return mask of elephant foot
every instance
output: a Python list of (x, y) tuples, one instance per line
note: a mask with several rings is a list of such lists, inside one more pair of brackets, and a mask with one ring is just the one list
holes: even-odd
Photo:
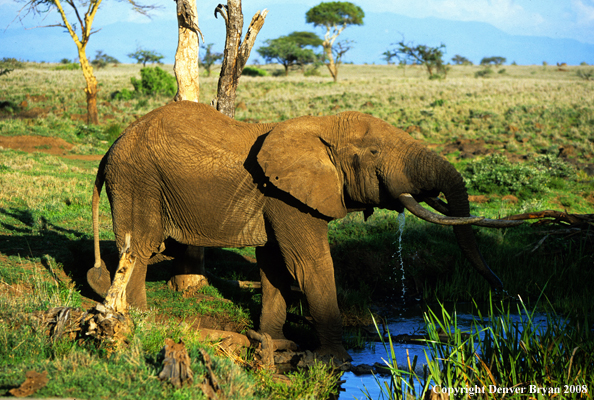
[(209, 284), (207, 279), (204, 275), (194, 274), (180, 274), (172, 277), (167, 283), (169, 288), (176, 291), (184, 291), (191, 288), (199, 289)]
[(111, 278), (110, 273), (107, 269), (105, 264), (102, 260), (101, 267), (96, 267), (90, 268), (87, 272), (87, 281), (93, 291), (104, 299), (111, 285)]
[(342, 362), (348, 362), (352, 361), (352, 358), (346, 350), (342, 345), (323, 345), (314, 351), (317, 355), (324, 358), (329, 357)]

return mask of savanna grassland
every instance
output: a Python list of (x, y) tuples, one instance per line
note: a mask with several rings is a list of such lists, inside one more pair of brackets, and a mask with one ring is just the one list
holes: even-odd
[[(140, 66), (119, 64), (95, 71), (99, 82), (99, 126), (85, 125), (86, 107), (83, 74), (78, 70), (56, 70), (57, 64), (28, 64), (0, 78), (0, 320), (0, 396), (23, 383), (26, 370), (47, 371), (50, 381), (35, 395), (89, 398), (205, 398), (198, 385), (177, 390), (155, 378), (160, 369), (158, 354), (166, 337), (183, 338), (189, 350), (196, 376), (206, 373), (199, 349), (214, 356), (215, 371), (225, 395), (230, 398), (268, 398), (327, 397), (338, 378), (323, 367), (291, 376), (292, 386), (274, 383), (270, 373), (250, 367), (251, 354), (230, 357), (216, 344), (200, 342), (194, 334), (197, 326), (242, 332), (257, 326), (260, 298), (258, 290), (236, 290), (225, 285), (225, 279), (259, 280), (252, 249), (207, 249), (207, 268), (212, 274), (211, 285), (197, 293), (174, 293), (167, 288), (167, 263), (150, 267), (147, 285), (150, 312), (134, 312), (135, 331), (127, 348), (111, 352), (84, 338), (49, 340), (34, 314), (56, 306), (90, 307), (97, 301), (86, 284), (85, 275), (93, 263), (90, 199), (100, 157), (131, 121), (172, 100), (165, 96), (135, 96), (124, 101), (113, 94), (125, 88), (132, 91), (130, 77), (139, 77)], [(322, 69), (309, 77), (295, 71), (287, 77), (271, 76), (278, 67), (266, 65), (269, 77), (242, 77), (238, 90), (236, 118), (250, 122), (273, 122), (304, 115), (327, 115), (349, 110), (367, 112), (405, 130), (450, 160), (465, 177), (470, 192), (472, 213), (492, 218), (550, 209), (575, 214), (594, 214), (594, 81), (582, 79), (577, 72), (591, 67), (502, 66), (485, 77), (474, 77), (484, 67), (453, 66), (444, 80), (429, 80), (420, 66), (402, 68), (394, 65), (340, 65), (338, 84)], [(489, 298), (488, 287), (461, 255), (450, 228), (431, 225), (407, 214), (401, 242), (404, 283), (398, 254), (399, 222), (397, 213), (379, 210), (366, 223), (358, 212), (331, 224), (330, 238), (344, 323), (352, 329), (371, 322), (369, 310), (393, 308), (422, 299), (428, 302), (482, 301)], [(585, 283), (594, 281), (594, 237), (592, 222), (571, 226), (551, 223), (498, 230), (476, 228), (479, 245), (487, 262), (502, 280), (509, 295), (519, 295), (531, 307), (542, 294), (557, 313), (586, 327), (594, 309), (591, 286)], [(117, 259), (107, 198), (103, 196), (100, 208), (100, 234), (104, 258)], [(211, 77), (201, 77), (201, 102), (209, 103), (216, 96), (216, 70)], [(313, 337), (307, 325), (296, 323), (290, 325), (288, 336)], [(307, 317), (307, 306), (298, 298), (290, 310)]]

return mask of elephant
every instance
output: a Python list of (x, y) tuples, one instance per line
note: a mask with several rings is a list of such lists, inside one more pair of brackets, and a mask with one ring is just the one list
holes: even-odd
[[(333, 265), (328, 238), (328, 223), (353, 211), (365, 211), (367, 215), (376, 207), (403, 212), (405, 208), (421, 218), (440, 224), (452, 225), (460, 248), (473, 266), (496, 290), (504, 286), (484, 260), (477, 246), (471, 224), (498, 227), (508, 225), (503, 222), (470, 215), (468, 197), (463, 178), (449, 162), (401, 130), (378, 118), (352, 110), (331, 116), (304, 116), (277, 123), (246, 123), (229, 118), (208, 105), (181, 100), (156, 109), (131, 124), (115, 142), (102, 159), (96, 177), (92, 202), (95, 252), (95, 265), (89, 271), (89, 283), (95, 288), (110, 284), (100, 255), (98, 231), (98, 202), (104, 184), (110, 202), (116, 246), (135, 255), (136, 263), (126, 290), (128, 303), (139, 308), (146, 308), (145, 282), (147, 263), (153, 255), (162, 252), (167, 239), (189, 246), (218, 247), (255, 247), (262, 288), (262, 306), (259, 329), (274, 339), (284, 339), (283, 328), (291, 283), (296, 280), (306, 298), (320, 344), (315, 352), (345, 360), (351, 359), (342, 342), (342, 325), (337, 299)], [(425, 202), (445, 216), (429, 211), (418, 203)], [(436, 198), (441, 192), (448, 203)]]

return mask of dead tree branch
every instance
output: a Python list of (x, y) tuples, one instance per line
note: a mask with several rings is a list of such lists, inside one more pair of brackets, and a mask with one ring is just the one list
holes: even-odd
[(256, 38), (264, 23), (268, 10), (258, 11), (252, 19), (242, 44), (241, 37), (243, 26), (243, 16), (241, 6), (241, 0), (228, 0), (226, 6), (219, 4), (215, 10), (215, 18), (219, 12), (225, 21), (226, 27), (226, 37), (224, 55), (224, 59), (222, 65), (218, 84), (217, 97), (212, 104), (222, 113), (233, 118), (235, 113), (235, 108), (236, 90), (244, 67), (248, 59)]

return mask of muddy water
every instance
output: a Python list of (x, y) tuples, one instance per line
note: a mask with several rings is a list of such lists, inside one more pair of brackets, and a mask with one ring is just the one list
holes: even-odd
[[(370, 398), (375, 399), (383, 398), (379, 387), (378, 382), (383, 386), (385, 382), (390, 383), (388, 376), (372, 375), (356, 375), (351, 372), (345, 372), (342, 379), (347, 381), (341, 386), (342, 390), (339, 395), (339, 399), (366, 399), (365, 393), (368, 393)], [(426, 332), (423, 314), (424, 310), (419, 307), (412, 307), (398, 315), (387, 318), (389, 331), (392, 336), (404, 334), (415, 335), (422, 335)], [(401, 343), (395, 342), (394, 347), (397, 362), (402, 369), (407, 370), (407, 353), (411, 361), (417, 355), (417, 374), (422, 377), (423, 365), (426, 365), (425, 346), (418, 344)], [(378, 363), (385, 365), (385, 361), (390, 361), (388, 355), (381, 342), (376, 342), (361, 350), (350, 350), (349, 352), (353, 358), (353, 365), (367, 364), (371, 365)], [(473, 316), (470, 312), (457, 312), (457, 326), (464, 332), (470, 332), (472, 328)], [(545, 314), (536, 314), (533, 320), (535, 325), (546, 326), (547, 320)], [(512, 320), (519, 323), (525, 316), (516, 314), (511, 316)], [(422, 389), (420, 385), (416, 386), (417, 393), (421, 393)], [(458, 310), (470, 307), (458, 306)], [(488, 313), (484, 312), (483, 317)]]

